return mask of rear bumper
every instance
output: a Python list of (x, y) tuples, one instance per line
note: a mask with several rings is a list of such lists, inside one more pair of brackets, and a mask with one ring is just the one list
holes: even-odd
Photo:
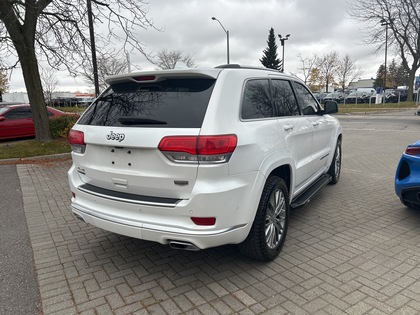
[(395, 191), (399, 198), (404, 202), (420, 206), (420, 158), (416, 156), (410, 155), (403, 153), (398, 165), (396, 172), (395, 179)]
[(242, 242), (247, 235), (249, 230), (245, 224), (230, 227), (218, 230), (194, 230), (177, 227), (171, 227), (148, 223), (138, 223), (133, 225), (134, 222), (119, 223), (114, 220), (109, 220), (108, 218), (92, 215), (89, 210), (80, 207), (72, 204), (72, 210), (75, 215), (87, 223), (102, 229), (115, 233), (139, 239), (157, 242), (163, 244), (168, 244), (173, 241), (189, 243), (201, 249), (219, 246), (226, 244), (233, 244)]
[[(74, 194), (71, 201), (72, 212), (87, 223), (105, 230), (130, 237), (167, 244), (173, 241), (189, 243), (200, 249), (208, 248), (228, 244), (236, 244), (241, 242), (247, 237), (253, 221), (260, 197), (261, 192), (254, 189), (254, 187), (263, 187), (264, 177), (257, 172), (232, 176), (227, 180), (219, 183), (203, 182), (197, 181), (190, 198), (178, 200), (171, 205), (167, 204), (148, 204), (141, 201), (129, 202), (123, 199), (108, 198), (99, 194), (90, 193), (84, 189), (86, 185), (80, 182), (77, 174), (72, 174), (70, 169), (69, 174), (70, 189)], [(190, 217), (216, 217), (216, 224), (211, 226), (196, 225)]]
[(405, 203), (406, 203), (418, 206), (420, 207), (420, 186), (416, 186), (418, 187), (411, 187), (407, 189), (404, 189), (400, 191), (400, 199)]

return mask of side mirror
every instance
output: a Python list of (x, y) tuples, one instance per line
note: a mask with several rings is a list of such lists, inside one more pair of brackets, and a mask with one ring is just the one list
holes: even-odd
[(4, 121), (5, 120), (7, 119), (3, 116), (0, 116), (0, 122)]
[(337, 113), (338, 111), (338, 103), (336, 101), (332, 101), (328, 100), (329, 101), (325, 101), (324, 106), (324, 110), (323, 114), (328, 114)]

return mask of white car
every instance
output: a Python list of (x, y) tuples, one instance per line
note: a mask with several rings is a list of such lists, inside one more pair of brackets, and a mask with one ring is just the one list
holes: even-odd
[(340, 176), (342, 130), (338, 120), (330, 114), (338, 111), (337, 102), (327, 101), (323, 109), (304, 84), (296, 78), (269, 69), (245, 67), (232, 64), (209, 69), (168, 70), (132, 73), (107, 78), (110, 86), (84, 113), (68, 135), (72, 150), (73, 164), (68, 174), (72, 194), (71, 205), (73, 213), (87, 223), (112, 232), (140, 239), (168, 244), (173, 248), (195, 250), (236, 243), (245, 255), (264, 261), (273, 260), (280, 252), (286, 237), (290, 209), (305, 204), (315, 192), (328, 183), (336, 183)]

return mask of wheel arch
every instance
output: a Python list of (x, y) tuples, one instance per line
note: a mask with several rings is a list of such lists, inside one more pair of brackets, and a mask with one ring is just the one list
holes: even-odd
[[(295, 174), (294, 172), (296, 168), (295, 161), (292, 156), (291, 150), (280, 150), (271, 155), (266, 158), (260, 166), (260, 171), (265, 178), (266, 182), (270, 175), (281, 177), (285, 182), (288, 190), (289, 196), (292, 196), (294, 189), (294, 178)], [(260, 192), (262, 194), (262, 188)]]
[(333, 154), (328, 157), (328, 164), (326, 165), (330, 165), (327, 167), (330, 167), (333, 160), (335, 149), (337, 145), (338, 142), (340, 141), (342, 145), (342, 134), (341, 130), (337, 130), (339, 131), (335, 134), (335, 137), (330, 141), (335, 141), (332, 144), (332, 150)]
[(278, 166), (277, 168), (273, 169), (269, 175), (269, 176), (272, 175), (277, 176), (281, 178), (285, 181), (287, 189), (288, 189), (289, 197), (293, 186), (292, 185), (293, 181), (292, 176), (292, 169), (291, 165), (287, 164), (283, 164), (285, 165)]

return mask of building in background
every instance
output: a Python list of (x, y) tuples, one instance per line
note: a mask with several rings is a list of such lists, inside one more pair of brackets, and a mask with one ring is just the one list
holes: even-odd
[(1, 98), (1, 102), (12, 102), (27, 103), (25, 104), (29, 103), (29, 99), (27, 93), (19, 92), (15, 92), (13, 93), (3, 93)]
[(356, 90), (359, 88), (373, 88), (374, 82), (375, 81), (372, 77), (371, 79), (359, 79), (358, 81), (354, 81), (349, 84), (348, 89), (351, 90)]
[[(95, 98), (95, 94), (83, 93), (57, 92), (52, 93), (51, 101), (46, 100), (47, 106), (60, 107), (71, 107), (75, 106), (84, 107), (88, 106)], [(0, 102), (10, 102), (25, 103), (25, 104), (29, 103), (29, 99), (27, 93), (23, 92), (15, 92), (13, 93), (3, 93), (1, 96)]]

